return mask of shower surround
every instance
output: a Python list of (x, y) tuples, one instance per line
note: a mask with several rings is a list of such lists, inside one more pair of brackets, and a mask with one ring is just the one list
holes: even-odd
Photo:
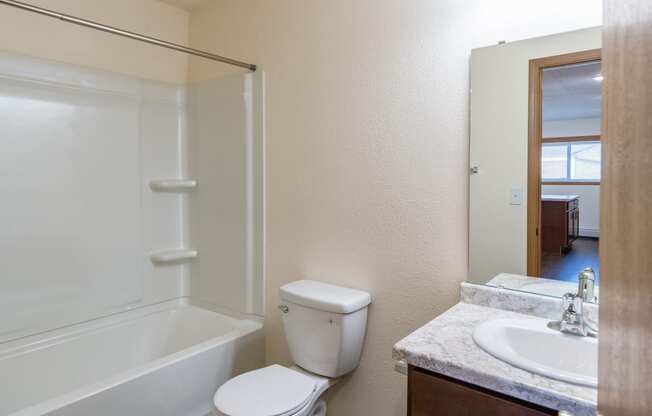
[[(118, 410), (101, 404), (102, 396), (130, 404), (138, 396), (140, 415), (204, 414), (210, 410), (206, 392), (241, 371), (262, 366), (263, 256), (263, 74), (247, 74), (191, 85), (166, 84), (8, 53), (0, 53), (0, 123), (3, 127), (0, 160), (0, 191), (4, 196), (0, 223), (5, 231), (0, 236), (0, 385), (0, 414), (33, 415), (103, 414), (98, 409)], [(186, 409), (158, 405), (174, 398), (173, 394), (204, 397)], [(184, 378), (198, 383), (176, 384)], [(178, 396), (177, 403), (191, 403)]]

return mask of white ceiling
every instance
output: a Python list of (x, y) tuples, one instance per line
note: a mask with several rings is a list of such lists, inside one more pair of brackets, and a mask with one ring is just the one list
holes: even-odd
[(167, 4), (187, 10), (192, 10), (214, 1), (215, 0), (158, 0)]
[(563, 66), (544, 70), (543, 81), (543, 120), (548, 121), (577, 119), (586, 118), (596, 118), (601, 116), (602, 97), (602, 83), (593, 79), (601, 73), (601, 63), (597, 61), (588, 63)]

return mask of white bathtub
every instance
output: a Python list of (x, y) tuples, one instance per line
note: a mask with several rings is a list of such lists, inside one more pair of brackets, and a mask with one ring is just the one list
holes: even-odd
[(23, 416), (204, 416), (211, 411), (213, 394), (220, 385), (235, 375), (263, 365), (263, 339), (261, 323), (250, 320), (240, 320), (193, 306), (186, 301), (179, 300), (148, 307), (77, 325), (26, 339), (0, 344), (0, 415)]

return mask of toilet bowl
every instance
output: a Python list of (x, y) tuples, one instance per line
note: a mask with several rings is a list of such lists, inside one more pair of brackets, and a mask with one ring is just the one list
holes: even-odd
[(329, 387), (336, 383), (337, 379), (331, 379), (313, 374), (297, 367), (288, 368), (278, 365), (273, 365), (245, 373), (230, 380), (218, 389), (214, 397), (215, 415), (220, 416), (326, 416), (326, 403), (322, 396)]
[(296, 365), (290, 368), (274, 365), (242, 374), (224, 383), (214, 395), (215, 414), (219, 416), (326, 416), (326, 403), (323, 397), (325, 391), (337, 381), (339, 377), (354, 370), (359, 364), (366, 327), (368, 306), (371, 301), (370, 295), (366, 292), (309, 280), (301, 280), (282, 286), (280, 291), (282, 319), (291, 356)]

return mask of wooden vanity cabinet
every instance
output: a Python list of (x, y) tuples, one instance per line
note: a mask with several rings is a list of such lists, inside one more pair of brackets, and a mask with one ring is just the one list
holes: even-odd
[(460, 381), (410, 365), (408, 369), (408, 416), (527, 416), (558, 415), (557, 411), (536, 405)]

